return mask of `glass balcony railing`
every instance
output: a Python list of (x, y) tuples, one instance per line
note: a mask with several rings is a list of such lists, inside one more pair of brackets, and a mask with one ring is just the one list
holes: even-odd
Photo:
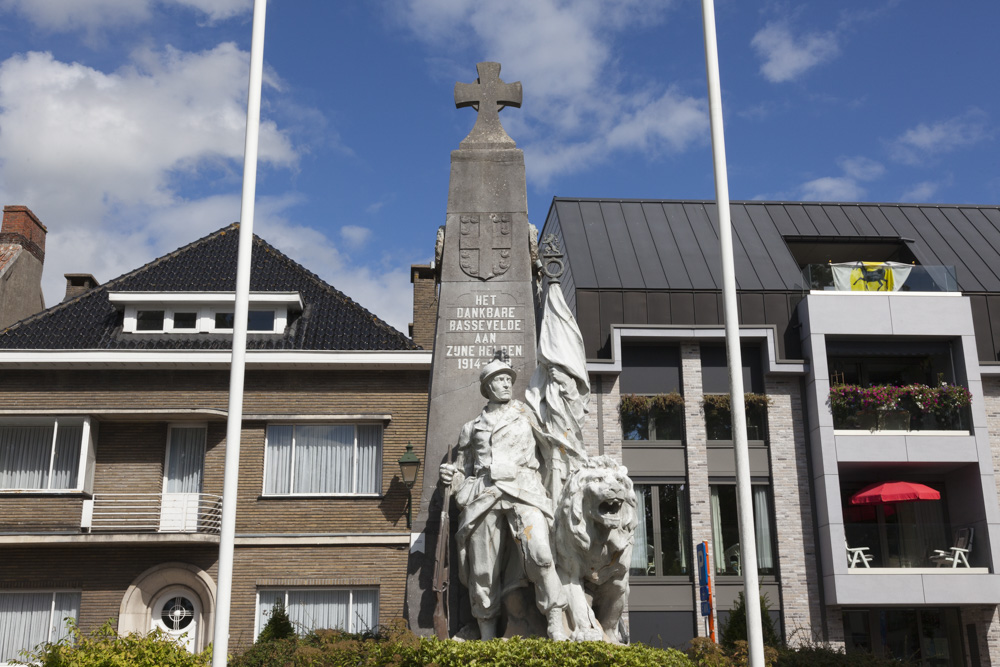
[(803, 267), (803, 284), (807, 290), (902, 292), (959, 292), (955, 268), (951, 266), (930, 266), (890, 263), (854, 262), (846, 263), (810, 264)]
[[(884, 522), (845, 522), (846, 554), (851, 569), (866, 568), (863, 560), (867, 557), (867, 568), (919, 568), (952, 567), (951, 561), (941, 555), (950, 557), (956, 540), (955, 534), (949, 525), (935, 522), (893, 522)], [(967, 561), (975, 562), (974, 542), (966, 552)], [(875, 510), (872, 506), (848, 507), (844, 512), (849, 516), (851, 510), (866, 509)], [(854, 556), (852, 551), (862, 550), (862, 556)], [(966, 567), (960, 560), (959, 567)]]
[(834, 429), (839, 430), (854, 430), (870, 432), (887, 431), (904, 431), (909, 432), (932, 431), (951, 431), (969, 433), (971, 420), (968, 408), (959, 408), (946, 413), (936, 414), (915, 409), (903, 409), (888, 410), (863, 410), (855, 412), (834, 411)]

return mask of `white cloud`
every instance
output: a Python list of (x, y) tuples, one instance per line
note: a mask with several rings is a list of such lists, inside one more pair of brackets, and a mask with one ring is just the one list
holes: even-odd
[(840, 157), (836, 162), (844, 172), (844, 176), (829, 176), (813, 179), (799, 186), (799, 198), (808, 201), (863, 201), (867, 193), (862, 183), (880, 178), (885, 173), (885, 168), (881, 163), (862, 156)]
[(178, 5), (200, 11), (211, 21), (229, 18), (249, 11), (252, 6), (252, 0), (0, 0), (0, 9), (17, 12), (41, 28), (58, 32), (78, 30), (93, 32), (101, 28), (122, 26), (143, 22), (151, 17), (155, 5), (169, 6)]
[(800, 188), (800, 198), (805, 201), (858, 201), (864, 199), (865, 191), (855, 180), (848, 177), (821, 177), (805, 183)]
[[(201, 53), (187, 53), (168, 48), (161, 52), (141, 51), (130, 65), (110, 74), (79, 64), (58, 62), (48, 53), (18, 54), (0, 64), (0, 154), (4, 201), (20, 200), (43, 209), (51, 219), (66, 219), (83, 226), (96, 226), (114, 209), (136, 205), (163, 206), (173, 202), (172, 178), (195, 176), (202, 169), (217, 167), (230, 168), (242, 159), (245, 128), (245, 84), (248, 55), (229, 43)], [(297, 156), (288, 138), (269, 120), (261, 125), (260, 159), (264, 165), (292, 166)]]
[(929, 157), (979, 143), (993, 138), (993, 132), (988, 123), (988, 115), (980, 109), (973, 108), (961, 115), (930, 124), (922, 123), (906, 131), (889, 145), (893, 158), (907, 164), (918, 165), (924, 163)]
[(838, 161), (838, 165), (844, 170), (846, 176), (852, 179), (866, 181), (873, 180), (882, 176), (885, 172), (885, 168), (881, 163), (862, 156), (850, 158), (842, 158)]
[(923, 203), (932, 201), (941, 184), (930, 181), (924, 181), (915, 185), (901, 195), (900, 201), (904, 202)]
[[(662, 19), (673, 0), (583, 0), (573, 3), (562, 0), (512, 0), (487, 4), (472, 0), (398, 0), (400, 20), (439, 53), (459, 53), (467, 61), (469, 49), (479, 58), (502, 62), (504, 81), (521, 81), (526, 91), (523, 110), (501, 116), (510, 134), (519, 140), (528, 156), (528, 178), (542, 187), (555, 175), (589, 168), (615, 151), (643, 152), (654, 155), (684, 151), (692, 142), (708, 139), (708, 110), (701, 96), (686, 96), (682, 91), (652, 82), (634, 82), (634, 73), (620, 71), (612, 45), (628, 31), (639, 30)], [(438, 54), (430, 65), (443, 75), (452, 71)], [(458, 80), (473, 81), (475, 72), (463, 68)]]
[(341, 238), (350, 248), (355, 249), (362, 247), (372, 235), (372, 231), (368, 228), (354, 225), (346, 225), (340, 228), (340, 234)]
[(785, 22), (770, 22), (755, 34), (751, 41), (751, 45), (763, 61), (759, 71), (767, 80), (777, 83), (793, 80), (812, 68), (833, 59), (839, 54), (839, 49), (837, 35), (833, 32), (807, 34), (796, 38)]

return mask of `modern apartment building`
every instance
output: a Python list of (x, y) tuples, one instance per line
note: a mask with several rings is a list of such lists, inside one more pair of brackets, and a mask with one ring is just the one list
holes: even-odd
[[(930, 665), (1000, 665), (1000, 520), (996, 472), (1000, 443), (1000, 207), (739, 202), (731, 205), (745, 387), (753, 393), (747, 411), (758, 570), (778, 630), (790, 641), (826, 640), (853, 650), (885, 651)], [(622, 457), (639, 489), (644, 518), (633, 554), (629, 616), (633, 641), (679, 646), (705, 631), (698, 598), (696, 544), (708, 543), (717, 620), (724, 621), (742, 586), (721, 293), (721, 266), (716, 207), (712, 202), (554, 199), (541, 235), (559, 240), (565, 252), (564, 295), (577, 316), (587, 348), (594, 396), (592, 446)], [(928, 403), (961, 395), (963, 387), (971, 392), (971, 405), (948, 410)], [(885, 491), (893, 481), (918, 491), (919, 500), (902, 500)], [(870, 393), (898, 386), (910, 387), (885, 398)], [(853, 403), (831, 400), (831, 392), (860, 398)]]
[[(238, 228), (234, 224), (0, 331), (0, 637), (0, 664), (15, 657), (20, 649), (61, 636), (64, 617), (74, 617), (85, 631), (115, 618), (119, 631), (164, 629), (199, 650), (212, 640), (224, 458)], [(231, 645), (251, 643), (275, 601), (281, 600), (300, 627), (336, 627), (364, 630), (402, 615), (410, 531), (406, 524), (408, 494), (397, 463), (411, 442), (421, 457), (425, 435), (429, 353), (259, 238), (254, 238), (232, 606)]]

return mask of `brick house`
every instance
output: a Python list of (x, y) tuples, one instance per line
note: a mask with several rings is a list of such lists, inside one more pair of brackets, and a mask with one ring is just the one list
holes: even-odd
[[(120, 631), (160, 629), (186, 637), (188, 646), (197, 650), (211, 642), (225, 445), (228, 380), (238, 229), (234, 224), (9, 327), (0, 334), (0, 661), (16, 658), (17, 650), (60, 635), (63, 617), (73, 616), (86, 631), (112, 618)], [(361, 631), (402, 615), (409, 532), (406, 523), (407, 492), (396, 464), (410, 442), (422, 458), (431, 354), (256, 236), (254, 242), (230, 641), (236, 646), (252, 642), (275, 601), (282, 601), (300, 627), (337, 626)]]
[[(747, 412), (758, 569), (776, 627), (790, 642), (829, 641), (848, 650), (883, 651), (928, 665), (1000, 665), (1000, 507), (997, 500), (1000, 454), (1000, 208), (993, 206), (733, 202), (731, 211), (746, 391), (766, 395), (770, 404)], [(717, 621), (725, 621), (742, 585), (731, 428), (728, 409), (716, 397), (729, 394), (722, 316), (721, 264), (715, 203), (698, 201), (554, 199), (541, 235), (559, 238), (565, 253), (562, 288), (584, 334), (593, 393), (590, 446), (621, 457), (635, 482), (645, 524), (640, 526), (631, 569), (630, 630), (633, 641), (679, 646), (706, 631), (700, 611), (695, 545), (706, 541), (711, 559)], [(829, 393), (833, 385), (938, 385), (941, 380), (970, 389), (973, 403), (955, 422), (904, 412), (907, 424), (882, 423), (890, 415), (832, 414)], [(941, 495), (938, 500), (857, 505), (852, 499), (868, 485), (890, 481), (923, 484)], [(619, 410), (621, 395), (682, 397), (676, 407), (651, 405), (642, 413)], [(955, 557), (952, 547), (967, 548), (967, 563)]]

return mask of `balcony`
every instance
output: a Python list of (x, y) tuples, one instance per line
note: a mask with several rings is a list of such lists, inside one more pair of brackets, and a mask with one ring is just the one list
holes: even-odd
[(146, 494), (137, 493), (133, 494), (95, 494), (92, 499), (84, 501), (81, 527), (85, 532), (96, 533), (106, 532), (129, 533), (161, 533), (218, 535), (221, 527), (221, 496), (208, 494), (180, 493)]
[(905, 569), (911, 573), (917, 570), (930, 574), (954, 574), (988, 573), (988, 567), (972, 567), (985, 561), (978, 553), (985, 547), (977, 545), (975, 539), (966, 543), (968, 567), (961, 561), (957, 563), (937, 557), (939, 551), (951, 557), (951, 547), (955, 546), (955, 531), (948, 524), (937, 522), (894, 522), (895, 514), (892, 504), (879, 508), (862, 506), (845, 508), (845, 513), (848, 517), (859, 514), (858, 510), (870, 512), (872, 520), (845, 523), (844, 527), (848, 548), (864, 549), (863, 555), (868, 559), (859, 558), (849, 565), (850, 574), (864, 574), (866, 570), (881, 570), (881, 574), (892, 574), (884, 570)]
[(853, 292), (959, 292), (954, 266), (928, 266), (887, 262), (841, 262), (843, 263), (808, 264), (803, 267), (803, 284), (809, 290)]

